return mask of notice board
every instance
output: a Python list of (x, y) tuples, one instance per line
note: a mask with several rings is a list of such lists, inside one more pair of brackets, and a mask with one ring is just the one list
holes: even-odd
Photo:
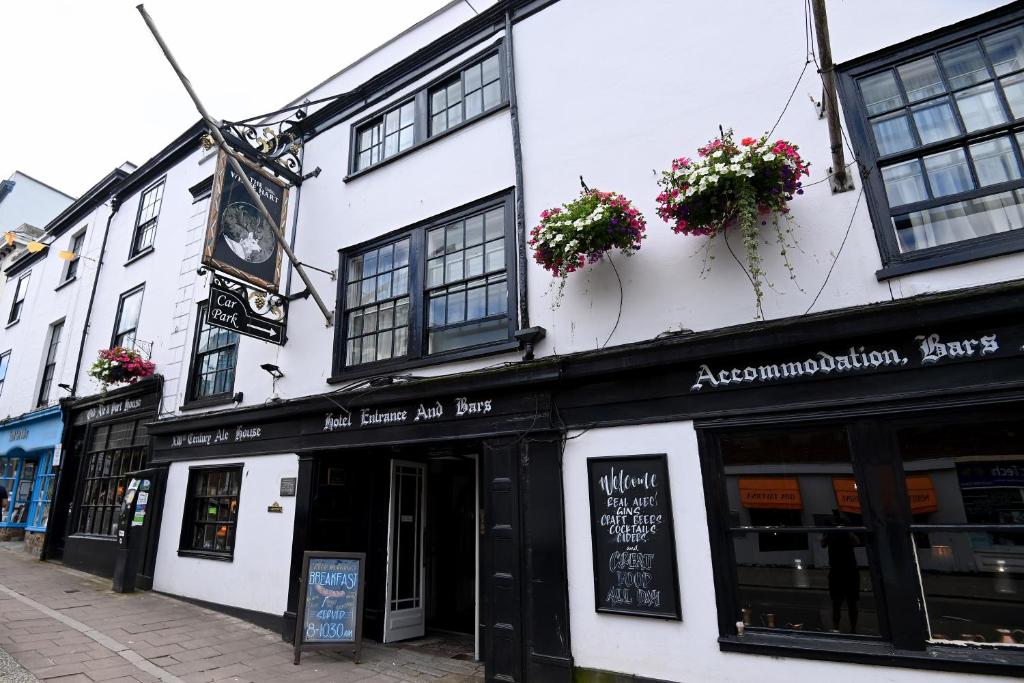
[(673, 522), (667, 461), (665, 454), (589, 458), (587, 462), (593, 555), (596, 612), (602, 612), (680, 620), (681, 616)]
[(358, 664), (361, 647), (363, 606), (365, 587), (365, 553), (352, 553), (306, 551), (304, 555), (300, 589), (300, 603), (298, 607), (294, 643), (294, 663), (299, 664), (302, 649), (327, 649), (333, 647), (354, 647), (354, 659)]

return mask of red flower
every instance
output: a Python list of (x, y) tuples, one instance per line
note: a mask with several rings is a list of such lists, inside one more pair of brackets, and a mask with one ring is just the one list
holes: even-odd
[(757, 139), (752, 137), (746, 137), (741, 140), (741, 144), (745, 146), (749, 146), (754, 145), (757, 141)]

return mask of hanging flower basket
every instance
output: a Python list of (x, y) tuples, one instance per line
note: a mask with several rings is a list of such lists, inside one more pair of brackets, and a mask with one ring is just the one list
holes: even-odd
[(542, 211), (539, 224), (531, 230), (529, 245), (533, 248), (535, 261), (561, 280), (563, 288), (567, 275), (587, 265), (598, 262), (613, 248), (628, 256), (636, 252), (645, 238), (646, 220), (628, 199), (616, 193), (585, 188), (578, 198), (560, 207)]
[(698, 160), (682, 157), (673, 161), (671, 170), (663, 172), (659, 181), (662, 191), (657, 197), (658, 213), (679, 234), (715, 237), (735, 224), (741, 232), (745, 249), (747, 266), (760, 311), (763, 294), (764, 271), (759, 251), (760, 227), (771, 222), (791, 277), (795, 277), (786, 255), (788, 229), (779, 227), (778, 217), (788, 215), (788, 204), (795, 195), (802, 194), (801, 177), (809, 174), (809, 164), (800, 157), (797, 146), (783, 139), (769, 142), (767, 135), (758, 138), (746, 137), (736, 144), (731, 129), (698, 150)]
[(119, 347), (114, 347), (109, 349), (100, 350), (97, 358), (88, 371), (89, 375), (99, 381), (105, 389), (108, 385), (117, 384), (132, 384), (143, 378), (153, 375), (155, 370), (155, 364), (145, 359), (135, 351)]

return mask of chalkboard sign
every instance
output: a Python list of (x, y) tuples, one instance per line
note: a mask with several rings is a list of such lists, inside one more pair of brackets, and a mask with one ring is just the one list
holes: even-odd
[(680, 620), (681, 616), (667, 458), (662, 454), (589, 458), (588, 465), (596, 611)]
[(365, 554), (306, 551), (304, 555), (294, 643), (294, 663), (299, 664), (302, 648), (325, 649), (334, 646), (354, 646), (354, 660), (358, 663), (361, 649), (365, 559)]

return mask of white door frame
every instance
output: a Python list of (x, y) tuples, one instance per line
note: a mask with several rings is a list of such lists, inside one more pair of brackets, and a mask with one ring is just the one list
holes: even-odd
[[(393, 642), (423, 636), (425, 632), (426, 609), (425, 600), (425, 573), (424, 532), (425, 528), (427, 467), (425, 463), (399, 460), (391, 460), (388, 533), (386, 587), (383, 642)], [(418, 471), (420, 492), (418, 510), (418, 525), (415, 550), (418, 554), (419, 573), (417, 590), (418, 604), (414, 607), (392, 610), (392, 594), (393, 574), (396, 569), (395, 546), (396, 522), (402, 521), (397, 519), (399, 498), (396, 494), (398, 481), (396, 475), (399, 467)]]

